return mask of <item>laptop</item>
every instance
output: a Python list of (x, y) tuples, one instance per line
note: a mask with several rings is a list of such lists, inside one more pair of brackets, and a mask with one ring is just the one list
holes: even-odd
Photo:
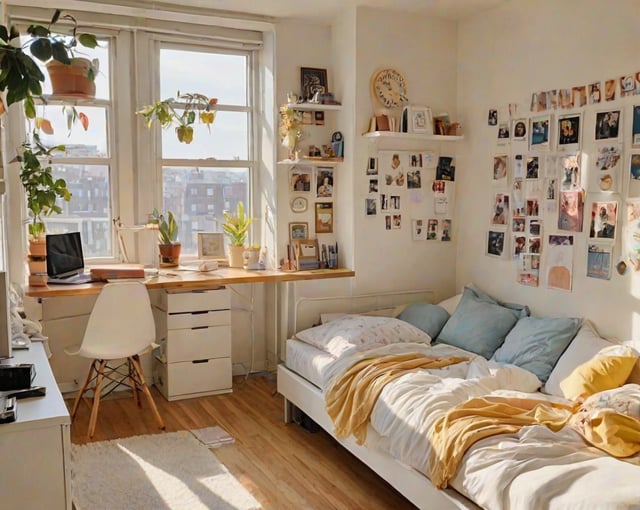
[(71, 233), (55, 234), (46, 235), (46, 242), (47, 284), (82, 284), (91, 282), (95, 280), (89, 272), (85, 272), (81, 238), (79, 232), (69, 232)]

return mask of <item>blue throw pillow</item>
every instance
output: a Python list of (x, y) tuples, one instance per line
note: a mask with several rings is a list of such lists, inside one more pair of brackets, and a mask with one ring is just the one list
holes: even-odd
[(574, 318), (526, 317), (520, 319), (507, 336), (503, 345), (495, 352), (494, 360), (498, 362), (513, 364), (534, 373), (543, 383), (547, 381), (552, 370), (559, 358), (577, 333), (582, 323), (582, 319)]
[(449, 344), (480, 355), (489, 359), (504, 341), (506, 336), (519, 319), (528, 315), (528, 308), (518, 305), (520, 309), (515, 309), (512, 304), (510, 307), (504, 306), (487, 294), (472, 287), (466, 286), (461, 300), (454, 313), (447, 322), (437, 338), (437, 342)]
[(397, 318), (407, 322), (427, 333), (433, 340), (437, 337), (445, 323), (446, 323), (450, 316), (448, 312), (440, 306), (427, 303), (413, 303), (406, 308)]

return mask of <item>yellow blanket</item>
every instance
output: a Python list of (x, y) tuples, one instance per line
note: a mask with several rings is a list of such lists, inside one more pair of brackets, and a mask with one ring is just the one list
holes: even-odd
[(515, 433), (523, 427), (533, 425), (544, 425), (555, 432), (570, 424), (588, 443), (616, 457), (626, 457), (640, 452), (640, 420), (608, 410), (602, 410), (585, 412), (576, 405), (571, 406), (532, 399), (524, 399), (501, 397), (485, 397), (472, 399), (454, 408), (436, 422), (428, 435), (432, 448), (428, 462), (428, 475), (435, 486), (439, 488), (447, 487), (448, 482), (455, 474), (462, 458), (468, 448), (481, 439), (495, 435)]
[(332, 384), (326, 393), (325, 398), (326, 409), (334, 424), (334, 432), (338, 438), (345, 438), (353, 434), (358, 444), (363, 444), (366, 438), (367, 425), (374, 405), (380, 393), (386, 384), (407, 373), (426, 368), (439, 368), (468, 360), (463, 357), (457, 357), (437, 358), (415, 353), (396, 355), (389, 355), (361, 360), (352, 366)]

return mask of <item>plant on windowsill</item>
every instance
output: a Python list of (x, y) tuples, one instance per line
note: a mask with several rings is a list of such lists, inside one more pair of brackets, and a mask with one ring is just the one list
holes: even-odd
[(235, 268), (239, 268), (243, 267), (243, 253), (245, 250), (245, 245), (250, 225), (257, 219), (246, 216), (243, 201), (238, 201), (235, 213), (223, 212), (224, 222), (222, 226), (223, 231), (229, 239), (229, 267)]
[[(75, 49), (80, 45), (90, 48), (97, 47), (97, 38), (91, 34), (77, 34), (77, 22), (73, 16), (66, 14), (61, 16), (61, 11), (57, 9), (47, 26), (32, 24), (26, 30), (31, 37), (30, 41), (21, 46), (15, 45), (15, 41), (19, 41), (20, 34), (14, 26), (8, 27), (0, 24), (0, 92), (7, 91), (6, 97), (7, 107), (14, 103), (24, 101), (24, 110), (27, 118), (32, 119), (36, 116), (34, 96), (42, 98), (42, 87), (45, 77), (32, 56), (46, 64), (51, 78), (54, 94), (76, 94), (95, 95), (95, 85), (93, 81), (98, 70), (98, 60), (90, 61), (75, 56)], [(74, 84), (81, 85), (80, 89), (64, 89), (65, 92), (55, 89), (59, 81), (55, 70), (61, 66), (72, 74)], [(71, 36), (54, 35), (50, 28), (60, 20), (72, 21), (73, 27)], [(31, 56), (24, 51), (29, 46)]]
[(48, 216), (61, 213), (62, 209), (57, 202), (59, 198), (70, 202), (71, 194), (64, 179), (55, 179), (52, 174), (51, 159), (53, 152), (66, 150), (64, 145), (46, 147), (41, 143), (38, 133), (34, 132), (32, 136), (32, 142), (24, 142), (16, 157), (20, 164), (20, 172), (19, 176), (25, 192), (27, 206), (30, 212), (30, 219), (28, 227), (29, 237), (29, 250), (28, 257), (30, 274), (46, 273), (45, 225), (42, 218)]
[(211, 125), (215, 119), (215, 106), (218, 102), (218, 98), (210, 98), (200, 93), (186, 93), (182, 94), (178, 91), (176, 98), (170, 98), (158, 101), (136, 112), (144, 117), (149, 129), (155, 120), (165, 129), (175, 125), (175, 129), (179, 142), (188, 144), (192, 142), (194, 133), (193, 126), (197, 119), (201, 123), (206, 125), (210, 133)]
[(179, 265), (179, 260), (181, 249), (181, 244), (178, 240), (178, 224), (172, 211), (167, 211), (166, 215), (159, 212), (158, 209), (154, 209), (151, 218), (151, 223), (157, 224), (158, 228), (158, 232), (160, 259), (160, 267), (174, 267)]

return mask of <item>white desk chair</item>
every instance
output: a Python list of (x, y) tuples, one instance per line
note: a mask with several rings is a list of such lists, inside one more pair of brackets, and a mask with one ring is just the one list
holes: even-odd
[[(108, 381), (105, 386), (107, 395), (121, 383), (131, 387), (138, 406), (141, 406), (139, 391), (144, 393), (161, 429), (165, 428), (144, 377), (139, 358), (140, 354), (150, 349), (155, 339), (155, 325), (148, 292), (144, 284), (137, 282), (119, 282), (106, 284), (101, 291), (95, 303), (81, 344), (64, 350), (69, 355), (78, 355), (93, 360), (86, 379), (76, 398), (71, 415), (72, 421), (75, 417), (81, 400), (91, 383), (95, 380), (93, 401), (88, 432), (89, 437), (93, 437), (97, 418), (104, 378)], [(127, 359), (115, 366), (109, 366), (108, 361)]]

